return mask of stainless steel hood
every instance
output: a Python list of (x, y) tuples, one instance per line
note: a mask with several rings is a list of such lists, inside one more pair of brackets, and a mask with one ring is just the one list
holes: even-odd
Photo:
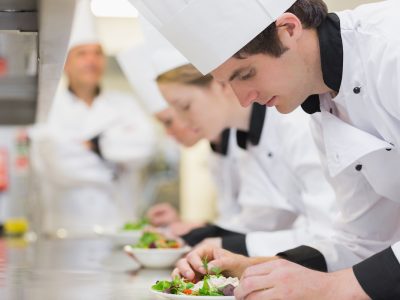
[(15, 125), (29, 124), (45, 121), (61, 76), (66, 54), (75, 5), (75, 0), (1, 0), (0, 5), (0, 124)]

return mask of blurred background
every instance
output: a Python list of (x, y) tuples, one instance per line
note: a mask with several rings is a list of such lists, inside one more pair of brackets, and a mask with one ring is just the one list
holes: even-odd
[[(45, 122), (52, 105), (53, 95), (66, 87), (66, 79), (59, 76), (64, 62), (62, 52), (65, 47), (62, 42), (70, 33), (64, 28), (70, 26), (73, 12), (71, 1), (65, 0), (56, 1), (44, 0), (2, 0), (0, 4), (0, 224), (14, 224), (10, 230), (27, 230), (27, 226), (34, 231), (40, 231), (43, 214), (43, 204), (41, 200), (40, 183), (32, 171), (30, 160), (29, 130), (32, 124)], [(137, 218), (141, 217), (151, 204), (166, 201), (180, 209), (183, 220), (206, 221), (213, 219), (215, 212), (215, 188), (210, 177), (208, 165), (209, 144), (203, 141), (190, 148), (184, 148), (176, 144), (167, 136), (159, 123), (151, 119), (156, 130), (156, 150), (132, 181), (132, 185), (136, 187), (135, 193), (130, 196), (137, 205)], [(134, 88), (125, 77), (116, 59), (117, 54), (142, 42), (143, 37), (139, 28), (136, 10), (125, 0), (92, 0), (91, 9), (96, 18), (100, 41), (106, 54), (107, 66), (101, 87), (128, 93), (134, 99), (139, 99)], [(369, 0), (327, 0), (330, 10), (333, 11), (352, 8), (362, 3), (373, 2)], [(56, 5), (63, 5), (65, 9), (62, 15), (52, 14)], [(43, 21), (53, 26), (43, 27)], [(135, 100), (140, 107), (141, 101)], [(55, 53), (59, 54), (59, 58), (55, 57)]]

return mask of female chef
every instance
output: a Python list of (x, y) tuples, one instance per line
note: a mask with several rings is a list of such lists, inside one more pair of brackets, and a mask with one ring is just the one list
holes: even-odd
[[(204, 76), (189, 63), (168, 69), (164, 68), (157, 79), (160, 89), (168, 102), (189, 122), (190, 126), (210, 140), (214, 140), (227, 128), (234, 128), (240, 131), (235, 139), (239, 145), (246, 149), (247, 154), (239, 171), (241, 180), (237, 202), (241, 209), (227, 221), (217, 224), (229, 232), (213, 227), (207, 229), (202, 228), (183, 237), (193, 244), (208, 236), (215, 237), (223, 235), (220, 246), (239, 253), (255, 256), (262, 255), (270, 255), (305, 241), (317, 234), (326, 235), (329, 231), (335, 210), (333, 206), (334, 196), (328, 183), (321, 179), (323, 175), (316, 149), (313, 143), (310, 130), (308, 126), (308, 119), (301, 110), (292, 114), (290, 118), (282, 116), (273, 109), (268, 110), (263, 106), (257, 104), (247, 108), (241, 107), (229, 86), (214, 81), (211, 76)], [(164, 50), (162, 57), (158, 56), (156, 60), (170, 61), (177, 55), (175, 49)], [(293, 229), (293, 223), (299, 215), (303, 217), (303, 225)], [(277, 232), (267, 234), (253, 231)], [(231, 231), (240, 232), (235, 234)], [(315, 185), (317, 179), (319, 184)]]

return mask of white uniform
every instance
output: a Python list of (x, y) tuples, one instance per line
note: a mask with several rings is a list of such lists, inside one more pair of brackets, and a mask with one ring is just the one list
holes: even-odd
[[(72, 234), (83, 234), (92, 233), (96, 228), (113, 229), (120, 226), (124, 222), (135, 217), (135, 177), (140, 169), (149, 159), (153, 153), (154, 133), (150, 122), (140, 107), (136, 104), (132, 98), (124, 94), (111, 92), (101, 92), (95, 99), (91, 107), (88, 106), (69, 91), (63, 91), (55, 101), (49, 117), (48, 123), (32, 129), (32, 151), (33, 163), (40, 178), (44, 205), (43, 231), (53, 233), (59, 229), (63, 229)], [(85, 148), (83, 143), (99, 136), (99, 145), (101, 156), (92, 151)]]
[(223, 224), (229, 224), (232, 217), (240, 213), (240, 206), (238, 202), (239, 193), (241, 186), (240, 172), (244, 157), (247, 155), (243, 150), (237, 146), (236, 139), (236, 130), (232, 129), (229, 129), (227, 140), (222, 142), (226, 148), (222, 153), (212, 152), (210, 159), (210, 169), (216, 187), (217, 197), (217, 209), (218, 217), (215, 224), (221, 227), (227, 227)]
[[(342, 83), (338, 95), (333, 99), (328, 95), (321, 96), (321, 114), (313, 115), (316, 140), (322, 155), (327, 174), (336, 191), (341, 213), (336, 223), (337, 233), (332, 241), (313, 245), (317, 249), (323, 253), (327, 261), (329, 270), (335, 270), (350, 266), (400, 240), (400, 152), (398, 148), (400, 144), (400, 59), (400, 40), (397, 30), (400, 26), (398, 15), (400, 5), (399, 1), (388, 1), (377, 4), (362, 6), (353, 11), (339, 12), (344, 55)], [(393, 247), (395, 254), (400, 259), (400, 248), (398, 244)]]
[[(252, 136), (241, 167), (240, 191), (238, 201), (240, 208), (240, 213), (230, 219), (230, 223), (225, 223), (223, 227), (228, 230), (246, 233), (246, 241), (247, 251), (250, 256), (273, 255), (282, 250), (310, 241), (318, 235), (325, 235), (329, 234), (333, 218), (337, 212), (334, 205), (335, 196), (332, 189), (324, 178), (318, 154), (308, 125), (309, 117), (299, 109), (288, 116), (281, 115), (273, 108), (266, 111), (265, 120), (258, 126), (260, 135), (259, 142), (252, 144)], [(294, 227), (294, 222), (301, 216), (299, 226)], [(250, 132), (253, 136), (257, 132)]]
[[(339, 87), (332, 89), (340, 93), (333, 99), (323, 95), (321, 109), (322, 113), (313, 117), (316, 141), (337, 196), (340, 213), (337, 220), (337, 233), (330, 245), (319, 243), (314, 246), (324, 254), (329, 270), (348, 267), (361, 259), (394, 243), (394, 245), (353, 267), (354, 273), (363, 288), (372, 299), (400, 299), (400, 241), (400, 218), (399, 210), (400, 194), (399, 179), (400, 155), (400, 105), (400, 36), (398, 32), (400, 25), (400, 0), (389, 0), (359, 7), (353, 11), (339, 12), (340, 23), (330, 27), (323, 40), (329, 50), (320, 52), (325, 55), (327, 69), (335, 70), (343, 66)], [(219, 66), (260, 32), (293, 4), (294, 0), (280, 1), (240, 1), (230, 6), (230, 1), (181, 1), (173, 6), (166, 0), (151, 1), (130, 0), (193, 64), (205, 74)], [(295, 255), (294, 250), (285, 257), (298, 262), (310, 261), (308, 255), (316, 262), (316, 257), (321, 255), (299, 249)], [(339, 46), (344, 61), (337, 65), (333, 60), (332, 48)], [(327, 43), (335, 34), (336, 26), (344, 45), (337, 39)], [(225, 32), (236, 32), (230, 36)], [(320, 270), (324, 266), (318, 262)]]

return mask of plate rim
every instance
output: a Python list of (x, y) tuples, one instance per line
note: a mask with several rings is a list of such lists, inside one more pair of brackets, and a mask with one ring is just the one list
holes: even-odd
[(162, 292), (156, 291), (151, 288), (150, 287), (150, 291), (156, 295), (163, 296), (161, 297), (172, 299), (183, 299), (181, 300), (190, 299), (208, 300), (215, 299), (233, 300), (236, 298), (233, 296), (199, 296), (181, 295), (167, 294)]
[(100, 235), (113, 237), (117, 237), (133, 235), (138, 235), (143, 233), (143, 232), (139, 230), (137, 231), (131, 231), (113, 232), (105, 232), (97, 233)]
[(154, 253), (158, 252), (169, 253), (167, 252), (174, 253), (183, 253), (188, 252), (192, 249), (191, 248), (190, 246), (185, 246), (180, 248), (176, 248), (158, 249), (147, 249), (135, 248), (130, 245), (126, 245), (123, 250), (129, 253), (135, 254), (135, 252), (141, 254), (148, 252), (146, 253)]

